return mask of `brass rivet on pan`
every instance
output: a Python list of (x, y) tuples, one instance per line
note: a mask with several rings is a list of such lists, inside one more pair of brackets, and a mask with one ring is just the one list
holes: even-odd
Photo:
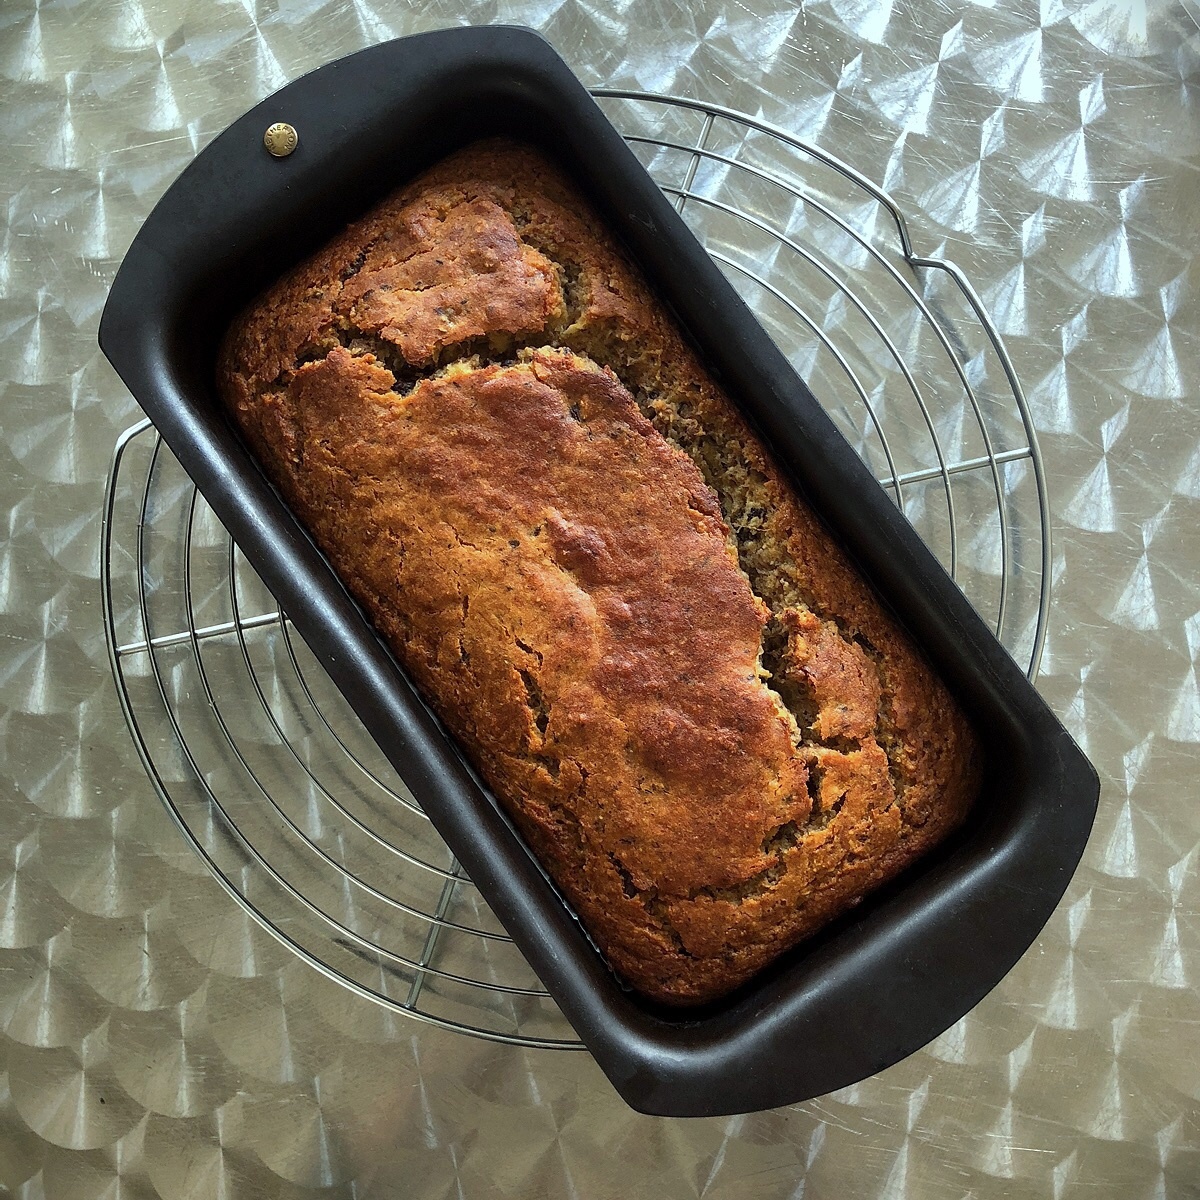
[(263, 141), (265, 147), (272, 156), (280, 158), (290, 155), (296, 148), (298, 144), (298, 134), (294, 127), (284, 122), (277, 122), (268, 127), (264, 134)]

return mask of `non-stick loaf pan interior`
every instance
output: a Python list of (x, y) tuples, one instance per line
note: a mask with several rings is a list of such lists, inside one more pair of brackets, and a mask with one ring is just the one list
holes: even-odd
[[(106, 305), (100, 335), (103, 350), (419, 800), (626, 1100), (643, 1111), (679, 1116), (747, 1111), (793, 1102), (851, 1083), (914, 1051), (964, 1014), (1007, 972), (1047, 920), (1082, 854), (1099, 790), (1090, 764), (861, 463), (583, 88), (545, 41), (525, 30), (494, 27), (445, 31), (381, 45), (321, 68), (265, 100), (206, 148), (157, 205), (131, 247)], [(532, 142), (562, 167), (597, 208), (763, 439), (954, 691), (986, 746), (985, 786), (964, 829), (910, 870), (728, 998), (707, 1009), (671, 1014), (637, 998), (614, 978), (491, 797), (487, 794), (233, 431), (216, 396), (217, 343), (233, 318), (255, 294), (389, 192), (461, 145), (493, 134)], [(291, 157), (275, 160), (262, 149), (263, 130), (280, 119), (297, 127), (300, 145)]]

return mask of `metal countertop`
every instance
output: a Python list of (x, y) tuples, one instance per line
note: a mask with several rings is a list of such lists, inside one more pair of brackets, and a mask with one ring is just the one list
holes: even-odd
[[(822, 0), (810, 4), (553, 0), (535, 4), (292, 0), (11, 2), (0, 13), (0, 486), (7, 523), (0, 550), (0, 1187), (25, 1200), (113, 1197), (734, 1197), (738, 1199), (1200, 1197), (1200, 682), (1200, 278), (1194, 254), (1200, 220), (1200, 8), (1130, 0), (1023, 0), (1001, 6), (921, 0)], [(641, 1117), (623, 1106), (587, 1055), (490, 1043), (412, 1021), (346, 992), (279, 947), (209, 878), (163, 810), (134, 751), (110, 675), (100, 611), (100, 512), (114, 442), (141, 415), (95, 346), (96, 327), (109, 282), (141, 219), (201, 146), (264, 95), (313, 66), (384, 38), (465, 22), (521, 22), (542, 30), (588, 85), (664, 92), (749, 113), (836, 153), (897, 197), (920, 250), (959, 261), (989, 306), (1025, 385), (1047, 473), (1054, 541), (1047, 637), (1037, 684), (1102, 773), (1101, 812), (1086, 857), (1054, 919), (1014, 971), (974, 1011), (924, 1050), (868, 1081), (803, 1105), (745, 1117), (682, 1121)]]

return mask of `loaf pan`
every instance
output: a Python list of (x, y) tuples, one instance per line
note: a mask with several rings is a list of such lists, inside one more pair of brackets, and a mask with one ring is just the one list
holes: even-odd
[[(867, 1077), (921, 1047), (968, 1011), (1006, 974), (1049, 918), (1083, 852), (1098, 798), (1098, 779), (1085, 757), (832, 423), (580, 83), (540, 35), (516, 27), (440, 31), (382, 44), (322, 67), (266, 99), (209, 144), (156, 205), (124, 258), (104, 310), (98, 338), (103, 351), (405, 781), (624, 1099), (641, 1112), (664, 1115), (708, 1115), (753, 1111), (803, 1100)], [(949, 684), (984, 741), (987, 767), (984, 789), (963, 831), (821, 934), (791, 951), (733, 996), (704, 1010), (672, 1014), (640, 999), (619, 984), (520, 838), (236, 435), (219, 403), (214, 378), (218, 338), (250, 298), (387, 193), (470, 140), (499, 133), (535, 143), (560, 164), (600, 211), (780, 462)], [(282, 120), (300, 131), (296, 152), (276, 160), (263, 149), (264, 130)]]

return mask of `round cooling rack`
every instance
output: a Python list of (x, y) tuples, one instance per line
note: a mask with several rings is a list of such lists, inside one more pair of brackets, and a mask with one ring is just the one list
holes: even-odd
[[(148, 421), (123, 433), (116, 446), (105, 499), (101, 556), (106, 637), (123, 710), (143, 763), (162, 801), (213, 874), (259, 923), (317, 968), (364, 997), (414, 1017), (495, 1041), (544, 1047), (579, 1048), (572, 1030), (412, 798)], [(885, 193), (828, 153), (736, 112), (663, 96), (606, 90), (595, 93), (608, 114), (869, 466), (1015, 657), (1035, 676), (1043, 642), (1050, 583), (1049, 517), (1041, 461), (1025, 400), (1002, 341), (975, 292), (954, 264), (915, 255), (903, 216)]]

